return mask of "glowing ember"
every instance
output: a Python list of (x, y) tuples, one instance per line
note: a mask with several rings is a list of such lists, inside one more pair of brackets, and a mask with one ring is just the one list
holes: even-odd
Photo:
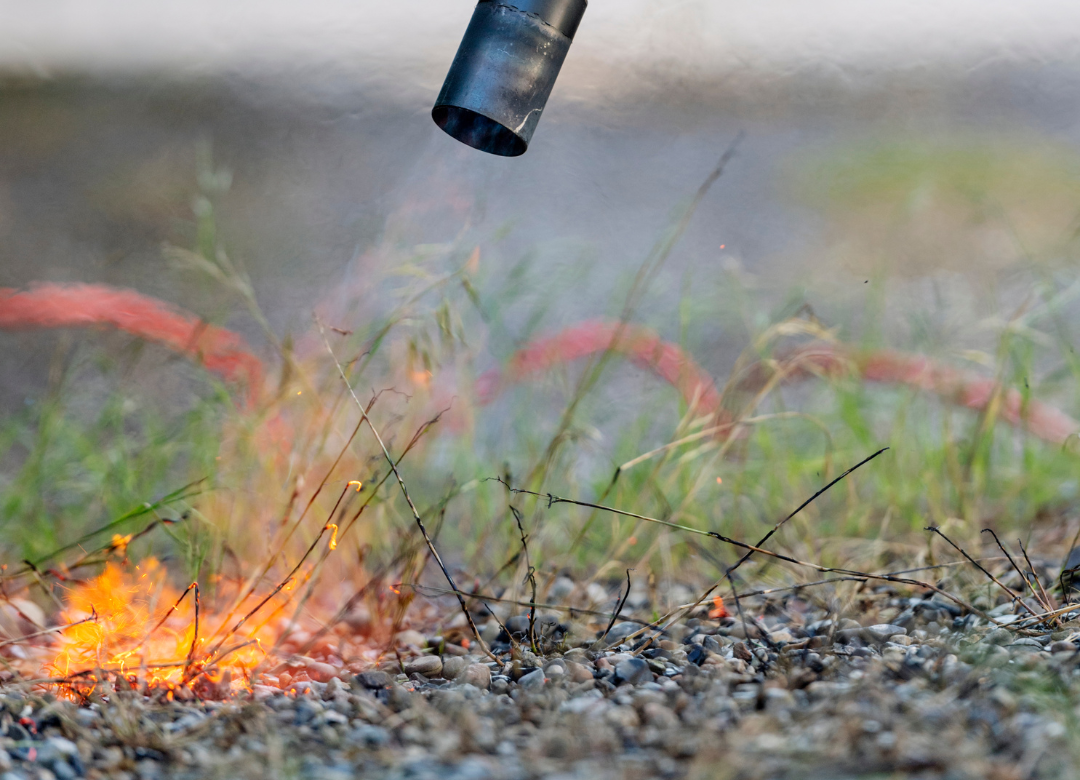
[(728, 613), (722, 599), (718, 594), (713, 599), (713, 608), (709, 611), (708, 616), (711, 619), (717, 619), (727, 617)]
[(125, 566), (110, 562), (99, 576), (76, 585), (67, 595), (66, 606), (60, 617), (64, 623), (73, 624), (59, 635), (59, 651), (46, 666), (46, 673), (63, 680), (60, 693), (84, 697), (104, 678), (142, 690), (157, 689), (167, 691), (169, 696), (179, 688), (194, 689), (202, 694), (225, 693), (235, 687), (246, 687), (246, 673), (266, 657), (260, 643), (252, 637), (235, 637), (211, 657), (207, 656), (208, 637), (198, 632), (201, 618), (203, 632), (213, 623), (199, 613), (198, 587), (194, 584), (181, 593), (169, 584), (164, 567), (151, 557), (136, 565)]

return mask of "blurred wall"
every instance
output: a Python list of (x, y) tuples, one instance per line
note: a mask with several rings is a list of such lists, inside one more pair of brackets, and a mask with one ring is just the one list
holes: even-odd
[[(843, 67), (877, 70), (950, 64), (968, 67), (1000, 61), (1073, 58), (1080, 48), (1080, 3), (1064, 0), (771, 0), (767, 2), (732, 2), (728, 0), (592, 0), (564, 78), (566, 88), (625, 86), (626, 68), (710, 77), (733, 71), (781, 71)], [(329, 68), (357, 79), (392, 76), (395, 89), (406, 83), (430, 89), (441, 77), (471, 14), (472, 0), (398, 0), (394, 2), (349, 2), (345, 0), (108, 0), (51, 0), (47, 3), (6, 0), (0, 3), (0, 68), (42, 73), (60, 70), (94, 73), (164, 71), (212, 72), (225, 70)]]

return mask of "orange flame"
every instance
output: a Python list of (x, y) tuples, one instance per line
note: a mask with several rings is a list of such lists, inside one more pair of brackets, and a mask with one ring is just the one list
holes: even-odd
[(717, 595), (713, 599), (713, 608), (709, 611), (708, 616), (711, 619), (717, 619), (727, 617), (728, 613), (721, 596)]
[[(196, 636), (196, 598), (187, 595), (196, 585), (181, 593), (168, 583), (166, 571), (155, 558), (150, 558), (131, 568), (110, 562), (99, 576), (78, 584), (68, 593), (61, 620), (75, 624), (59, 636), (60, 647), (52, 660), (45, 665), (46, 673), (58, 677), (71, 678), (71, 682), (60, 685), (61, 693), (72, 696), (93, 687), (102, 672), (141, 686), (165, 689), (170, 693), (179, 687), (194, 687), (202, 679), (217, 682), (227, 679), (242, 687), (248, 670), (263, 660), (265, 653), (256, 641), (217, 658), (207, 658), (199, 652), (206, 644), (207, 616), (201, 616), (200, 636)], [(237, 637), (236, 645), (254, 637)]]

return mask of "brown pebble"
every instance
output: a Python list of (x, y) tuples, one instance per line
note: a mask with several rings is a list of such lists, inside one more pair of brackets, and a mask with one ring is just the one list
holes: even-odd
[(736, 642), (733, 646), (732, 651), (735, 658), (748, 662), (752, 660), (753, 656), (747, 646), (742, 642)]
[(569, 678), (572, 682), (579, 683), (593, 680), (593, 673), (589, 668), (582, 664), (571, 661), (563, 661)]
[(440, 674), (442, 670), (442, 661), (439, 656), (431, 655), (426, 656), (420, 656), (409, 660), (404, 663), (404, 672), (407, 674), (419, 673), (427, 677), (436, 676)]
[(329, 664), (322, 662), (313, 660), (309, 660), (306, 665), (306, 670), (309, 676), (314, 680), (320, 682), (326, 682), (333, 678), (337, 677), (341, 670)]
[(470, 664), (458, 678), (460, 681), (474, 686), (482, 690), (486, 690), (490, 687), (491, 681), (491, 671), (486, 665), (480, 664)]

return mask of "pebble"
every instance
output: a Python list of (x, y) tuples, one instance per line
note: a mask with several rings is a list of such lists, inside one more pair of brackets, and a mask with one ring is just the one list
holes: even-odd
[(527, 615), (520, 615), (511, 617), (505, 621), (506, 628), (510, 635), (516, 639), (522, 639), (527, 636), (529, 627), (529, 619)]
[(407, 660), (403, 666), (406, 674), (420, 674), (426, 677), (432, 677), (437, 676), (441, 673), (443, 666), (442, 659), (436, 655), (428, 655), (426, 656), (420, 656)]
[(637, 713), (633, 707), (624, 705), (611, 707), (604, 712), (604, 718), (609, 724), (627, 729), (637, 728), (641, 722)]
[(690, 650), (687, 654), (687, 661), (698, 666), (702, 665), (708, 656), (708, 652), (701, 644), (695, 644), (690, 646)]
[(611, 646), (620, 644), (622, 640), (638, 631), (642, 627), (635, 623), (623, 622), (615, 625), (608, 633), (604, 640), (605, 645)]
[(326, 663), (310, 659), (306, 661), (305, 667), (310, 677), (320, 682), (328, 682), (341, 674), (344, 670)]
[(1039, 650), (1043, 649), (1043, 643), (1034, 638), (1028, 637), (1021, 637), (1017, 638), (1014, 638), (1008, 646), (1011, 647), (1028, 647)]
[(872, 641), (883, 642), (897, 635), (907, 635), (907, 630), (900, 626), (892, 624), (876, 624), (864, 628), (861, 632), (862, 638)]
[(555, 659), (545, 664), (544, 667), (545, 674), (549, 677), (556, 677), (566, 675), (566, 667), (565, 662), (561, 659)]
[(455, 680), (469, 665), (469, 661), (463, 657), (452, 656), (442, 658), (442, 668), (441, 672), (443, 677), (448, 680)]
[(371, 690), (383, 689), (388, 687), (391, 683), (394, 680), (388, 672), (371, 670), (360, 673), (356, 678), (362, 687)]
[(663, 730), (668, 730), (677, 728), (679, 724), (679, 718), (670, 708), (659, 702), (646, 702), (642, 708), (642, 717), (645, 723), (656, 728)]
[(466, 684), (472, 685), (481, 690), (486, 690), (490, 688), (492, 676), (490, 668), (483, 664), (471, 664), (466, 667), (464, 671), (457, 679)]
[(565, 662), (568, 678), (575, 683), (581, 683), (593, 680), (593, 672), (583, 664), (570, 661)]
[(1012, 642), (1015, 634), (1004, 628), (996, 628), (985, 637), (984, 641), (991, 644), (999, 646), (1008, 644)]
[(725, 637), (720, 637), (709, 635), (705, 637), (702, 643), (703, 646), (707, 651), (718, 654), (722, 653), (724, 648), (727, 644), (731, 644), (731, 640)]
[(519, 686), (524, 689), (537, 689), (543, 686), (546, 680), (544, 670), (542, 669), (537, 669), (524, 675), (517, 681)]
[(647, 662), (640, 658), (632, 657), (621, 661), (616, 665), (614, 674), (617, 683), (627, 683), (633, 685), (652, 681), (652, 674)]

